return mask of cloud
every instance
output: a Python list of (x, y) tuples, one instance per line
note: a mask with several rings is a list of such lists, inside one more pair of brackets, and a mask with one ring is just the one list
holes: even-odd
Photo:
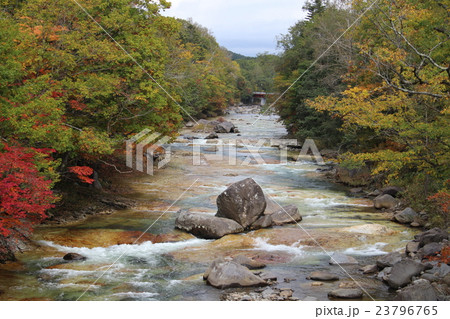
[(305, 0), (172, 0), (172, 8), (166, 11), (164, 15), (186, 19), (191, 18), (196, 22), (209, 29), (221, 45), (226, 47), (230, 50), (239, 53), (254, 56), (258, 53), (267, 51), (272, 52), (276, 52), (276, 37), (282, 34), (286, 34), (289, 28), (299, 20), (305, 18), (305, 14), (301, 9)]

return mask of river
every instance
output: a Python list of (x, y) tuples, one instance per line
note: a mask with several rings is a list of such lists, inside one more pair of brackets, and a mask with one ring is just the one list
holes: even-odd
[[(330, 183), (317, 170), (318, 166), (309, 160), (296, 161), (296, 153), (290, 153), (288, 163), (280, 162), (280, 150), (267, 142), (261, 147), (255, 143), (260, 139), (277, 139), (286, 135), (286, 130), (275, 116), (264, 116), (252, 126), (258, 114), (233, 114), (225, 117), (238, 126), (242, 134), (220, 134), (220, 140), (200, 140), (202, 153), (209, 156), (201, 161), (202, 165), (193, 165), (191, 140), (184, 139), (183, 135), (202, 137), (208, 134), (194, 133), (186, 128), (171, 147), (172, 156), (169, 165), (152, 175), (124, 175), (121, 182), (130, 190), (128, 196), (139, 203), (136, 207), (115, 212), (109, 215), (97, 215), (76, 223), (64, 226), (44, 226), (37, 228), (33, 237), (35, 248), (18, 255), (18, 262), (0, 267), (0, 300), (219, 300), (222, 291), (206, 285), (200, 276), (215, 257), (244, 254), (267, 263), (266, 271), (278, 277), (277, 288), (289, 287), (294, 290), (294, 297), (301, 299), (311, 297), (328, 301), (327, 293), (340, 285), (353, 285), (355, 279), (369, 293), (363, 299), (389, 300), (394, 296), (383, 283), (358, 271), (359, 266), (346, 266), (342, 269), (328, 264), (330, 252), (343, 252), (356, 258), (362, 266), (373, 263), (377, 256), (402, 248), (415, 234), (414, 230), (389, 221), (384, 214), (374, 210), (370, 200), (350, 194), (347, 188)], [(248, 177), (253, 178), (271, 197), (282, 205), (295, 204), (304, 218), (299, 225), (290, 225), (255, 231), (245, 234), (227, 236), (217, 241), (199, 239), (174, 229), (174, 222), (179, 208), (212, 215), (216, 212), (215, 199), (228, 185)], [(330, 270), (341, 277), (341, 281), (314, 286), (306, 277), (313, 270)], [(230, 164), (229, 158), (216, 153), (216, 143), (236, 144), (237, 165)], [(62, 258), (69, 251), (87, 256), (87, 261), (66, 263)], [(258, 163), (251, 155), (256, 149), (265, 163)], [(151, 225), (149, 229), (136, 243), (131, 244)], [(379, 230), (374, 232), (368, 224), (377, 226)], [(238, 165), (249, 158), (249, 165)]]

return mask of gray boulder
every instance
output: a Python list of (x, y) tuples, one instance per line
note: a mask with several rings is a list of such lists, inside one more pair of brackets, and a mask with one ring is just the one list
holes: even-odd
[(441, 243), (433, 242), (428, 244), (427, 244), (421, 248), (419, 252), (421, 252), (423, 256), (434, 256), (440, 253), (443, 247), (443, 244)]
[(302, 220), (302, 216), (301, 216), (297, 207), (293, 205), (288, 205), (270, 215), (269, 216), (271, 217), (272, 221), (272, 225), (277, 225), (277, 226), (285, 224), (293, 223), (298, 222)]
[(388, 186), (383, 188), (382, 187), (381, 192), (382, 194), (386, 194), (390, 195), (394, 197), (397, 197), (398, 193), (402, 192), (403, 190), (402, 188), (394, 186)]
[(413, 222), (418, 216), (418, 215), (412, 208), (408, 207), (401, 212), (394, 215), (394, 219), (398, 222), (402, 224), (409, 224)]
[(255, 230), (272, 226), (273, 220), (272, 222), (272, 217), (269, 215), (264, 215), (257, 219), (250, 227), (251, 230)]
[(419, 246), (422, 247), (426, 245), (427, 244), (434, 242), (440, 242), (444, 240), (449, 238), (448, 232), (439, 228), (434, 228), (432, 229), (422, 233), (415, 236), (415, 241), (419, 242)]
[(241, 287), (264, 286), (268, 285), (268, 283), (259, 277), (254, 274), (247, 268), (235, 262), (231, 261), (219, 261), (213, 263), (207, 273), (206, 279), (208, 284), (214, 287), (221, 289), (236, 287)]
[(266, 202), (264, 194), (260, 186), (251, 178), (246, 179), (233, 184), (217, 197), (217, 203), (218, 211), (216, 215), (218, 217), (228, 218), (233, 220), (240, 224), (242, 227), (246, 228), (255, 222), (263, 213), (266, 207)]
[(333, 265), (347, 265), (358, 264), (358, 261), (354, 258), (341, 253), (334, 253), (331, 257), (329, 263)]
[(331, 273), (327, 271), (313, 271), (307, 278), (307, 279), (319, 281), (334, 281), (339, 280), (339, 276)]
[(371, 265), (369, 265), (365, 266), (360, 269), (363, 273), (364, 274), (373, 274), (377, 272), (378, 272), (378, 266), (375, 264)]
[(362, 290), (361, 289), (353, 288), (349, 289), (341, 288), (342, 289), (337, 289), (332, 291), (328, 293), (328, 297), (342, 299), (358, 299), (362, 298), (363, 294)]
[(239, 255), (235, 257), (231, 260), (239, 264), (248, 268), (249, 269), (260, 269), (266, 267), (266, 266), (264, 263), (256, 261), (244, 255)]
[(190, 233), (198, 237), (208, 239), (217, 239), (222, 237), (228, 234), (238, 233), (244, 231), (243, 227), (233, 220), (202, 214), (185, 212), (181, 212), (174, 223), (176, 228)]
[(396, 289), (403, 287), (410, 283), (413, 276), (417, 276), (423, 271), (427, 268), (422, 264), (413, 260), (407, 259), (399, 262), (394, 265), (391, 272), (387, 277), (387, 282), (390, 287)]
[(267, 196), (265, 195), (266, 204), (266, 208), (264, 212), (264, 215), (270, 215), (280, 210), (281, 209), (280, 205), (279, 205), (274, 201)]
[(387, 267), (391, 267), (402, 260), (402, 257), (400, 253), (398, 252), (391, 252), (391, 253), (378, 257), (377, 261), (376, 262), (377, 266), (381, 269), (383, 269)]
[(410, 241), (406, 246), (406, 253), (409, 254), (416, 254), (419, 249), (420, 242)]
[(398, 204), (398, 200), (388, 194), (384, 194), (379, 196), (378, 196), (373, 200), (375, 209), (376, 208), (379, 209), (385, 208), (386, 209), (392, 209)]
[(220, 137), (216, 134), (218, 133), (213, 133), (215, 132), (211, 133), (207, 136), (206, 135), (205, 139), (217, 139)]
[(396, 297), (393, 299), (396, 301), (438, 301), (437, 295), (435, 290), (428, 280), (420, 279), (415, 281), (410, 285), (400, 290)]
[(230, 133), (234, 132), (235, 127), (233, 123), (226, 121), (216, 125), (214, 128), (214, 132), (217, 133)]

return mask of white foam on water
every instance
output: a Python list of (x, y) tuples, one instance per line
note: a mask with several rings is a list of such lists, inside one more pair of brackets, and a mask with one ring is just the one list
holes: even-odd
[(254, 250), (261, 250), (271, 252), (285, 252), (292, 255), (299, 256), (305, 256), (305, 252), (301, 249), (305, 246), (300, 246), (298, 241), (289, 246), (287, 245), (273, 245), (267, 242), (269, 240), (265, 238), (255, 238), (254, 241), (255, 241), (255, 245), (253, 249)]
[(358, 247), (351, 247), (342, 252), (345, 254), (360, 256), (371, 256), (384, 255), (388, 253), (384, 251), (383, 252), (382, 248), (389, 244), (388, 243), (380, 242), (376, 242), (378, 243), (366, 245)]
[(40, 244), (51, 247), (63, 252), (67, 252), (78, 253), (88, 258), (86, 262), (93, 263), (114, 263), (121, 255), (123, 258), (130, 257), (139, 258), (151, 264), (155, 261), (155, 255), (159, 255), (178, 250), (183, 248), (199, 246), (209, 242), (211, 240), (197, 239), (192, 239), (187, 241), (164, 243), (153, 243), (149, 241), (144, 243), (131, 245), (132, 244), (117, 245), (106, 247), (97, 247), (93, 248), (79, 247), (69, 247), (56, 244), (50, 241), (39, 241)]

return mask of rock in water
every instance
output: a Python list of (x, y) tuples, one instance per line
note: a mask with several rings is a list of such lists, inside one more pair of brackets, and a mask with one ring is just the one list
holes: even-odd
[(204, 138), (207, 139), (217, 139), (220, 137), (216, 134), (218, 133), (213, 133), (215, 132), (211, 133), (206, 137)]
[(255, 230), (263, 228), (267, 228), (271, 226), (272, 226), (273, 220), (272, 222), (272, 217), (269, 215), (264, 215), (255, 221), (250, 227), (251, 230)]
[(402, 261), (402, 257), (400, 253), (398, 252), (393, 252), (379, 257), (378, 258), (376, 262), (377, 266), (381, 269), (383, 269), (387, 267), (391, 267), (398, 262)]
[(374, 265), (369, 265), (365, 266), (360, 269), (363, 273), (364, 274), (373, 274), (377, 272), (378, 272), (378, 268), (376, 264), (372, 264)]
[(332, 291), (328, 293), (328, 296), (332, 298), (347, 299), (358, 299), (362, 298), (363, 294), (362, 290), (354, 288), (355, 289), (348, 289), (342, 288), (344, 289), (337, 289)]
[(319, 281), (334, 281), (339, 280), (339, 276), (331, 273), (327, 271), (314, 271), (316, 272), (312, 272), (307, 279)]
[(293, 205), (288, 205), (270, 215), (269, 215), (272, 219), (272, 224), (277, 226), (285, 224), (294, 223), (302, 220), (302, 216), (301, 216), (297, 207)]
[(82, 261), (87, 259), (86, 257), (76, 253), (67, 253), (63, 258), (64, 260), (73, 261)]
[(425, 271), (425, 266), (422, 264), (413, 260), (406, 259), (399, 262), (394, 265), (391, 272), (387, 277), (387, 282), (390, 287), (396, 289), (403, 287), (410, 283), (413, 276), (418, 276), (424, 269)]
[(226, 121), (216, 125), (214, 128), (214, 132), (217, 133), (229, 133), (234, 132), (235, 128), (234, 124), (230, 122)]
[(341, 253), (334, 253), (331, 257), (329, 263), (333, 265), (345, 265), (358, 264), (358, 261), (354, 258)]
[(377, 197), (373, 200), (375, 209), (376, 208), (379, 209), (385, 208), (386, 209), (392, 209), (398, 204), (398, 200), (391, 196), (392, 195), (385, 194)]
[(224, 261), (220, 262), (213, 263), (212, 267), (209, 271), (206, 279), (208, 284), (214, 287), (222, 289), (226, 288), (237, 287), (265, 286), (269, 284), (259, 277), (254, 274), (247, 268), (235, 262), (231, 261)]
[(250, 269), (260, 269), (266, 267), (266, 265), (265, 264), (254, 260), (244, 255), (239, 255), (235, 257), (231, 260), (241, 265)]
[(265, 196), (266, 202), (267, 203), (266, 208), (264, 212), (264, 215), (270, 215), (280, 210), (281, 209), (280, 205), (279, 205), (274, 201), (267, 196)]
[(396, 297), (393, 299), (396, 301), (437, 301), (437, 296), (436, 292), (428, 280), (420, 279), (415, 281), (410, 285), (400, 290)]
[(244, 231), (243, 227), (233, 220), (224, 218), (216, 217), (204, 214), (193, 213), (185, 212), (181, 212), (177, 218), (175, 222), (175, 227), (179, 229), (190, 233), (198, 237), (208, 239), (217, 239), (222, 237), (228, 234), (238, 233)]
[(394, 219), (398, 222), (404, 224), (409, 224), (413, 222), (418, 215), (412, 208), (408, 207), (401, 212), (394, 215)]
[(264, 194), (260, 186), (251, 178), (246, 179), (233, 184), (217, 197), (217, 202), (218, 210), (217, 217), (229, 218), (239, 223), (242, 227), (246, 228), (255, 222), (263, 213), (266, 207), (266, 202)]

